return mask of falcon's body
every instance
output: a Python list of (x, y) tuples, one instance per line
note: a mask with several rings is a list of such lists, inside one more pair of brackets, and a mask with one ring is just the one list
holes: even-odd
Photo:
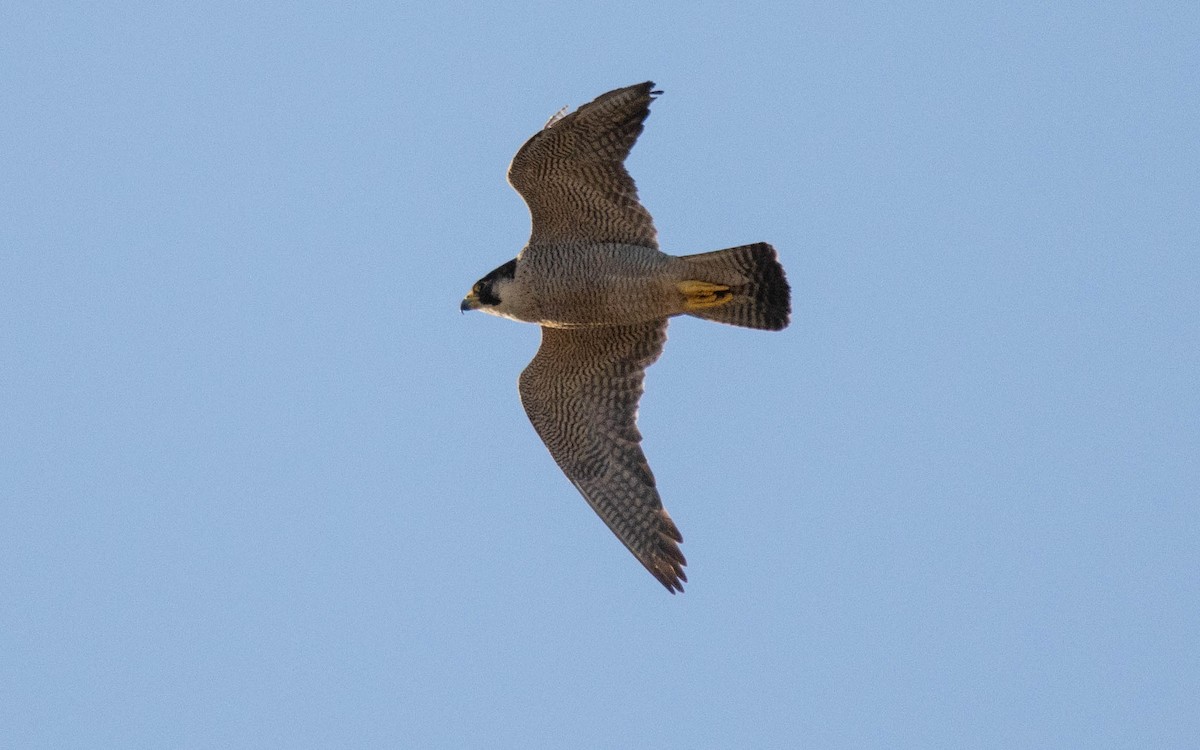
[(622, 165), (647, 116), (654, 85), (648, 82), (607, 93), (565, 117), (555, 118), (521, 148), (510, 167), (509, 179), (528, 204), (534, 222), (529, 243), (518, 255), (477, 282), (461, 306), (543, 326), (542, 348), (520, 377), (520, 396), (532, 423), (561, 468), (606, 523), (657, 579), (671, 591), (682, 590), (684, 558), (677, 545), (683, 539), (661, 503), (642, 450), (635, 417), (645, 368), (661, 354), (668, 317), (687, 314), (736, 325), (772, 330), (786, 327), (790, 313), (790, 292), (772, 247), (762, 243), (692, 256), (673, 256), (659, 251), (652, 220), (637, 198), (636, 187)]
[(683, 280), (681, 265), (675, 258), (655, 249), (641, 246), (607, 243), (582, 247), (569, 245), (529, 246), (520, 253), (516, 269), (516, 282), (521, 291), (504, 297), (503, 315), (519, 320), (555, 327), (610, 325), (659, 319), (683, 312), (683, 297), (674, 290), (673, 282)]

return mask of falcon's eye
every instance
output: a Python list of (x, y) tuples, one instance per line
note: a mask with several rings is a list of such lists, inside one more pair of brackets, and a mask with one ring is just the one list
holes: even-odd
[(477, 282), (473, 287), (472, 291), (476, 294), (482, 293), (483, 285), (481, 282)]

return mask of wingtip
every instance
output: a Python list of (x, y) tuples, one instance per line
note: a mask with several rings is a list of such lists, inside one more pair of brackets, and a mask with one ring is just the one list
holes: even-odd
[(683, 583), (688, 581), (684, 567), (687, 563), (677, 543), (670, 539), (665, 535), (660, 534), (660, 547), (652, 562), (646, 566), (653, 576), (673, 594), (684, 592)]
[(646, 97), (652, 100), (656, 97), (663, 94), (663, 90), (657, 89), (654, 81), (648, 80), (643, 82), (617, 88), (600, 95), (598, 98), (625, 96), (633, 95)]
[(683, 585), (686, 581), (686, 576), (681, 574), (677, 576), (669, 576), (656, 574), (657, 580), (667, 589), (670, 594), (674, 595), (678, 593), (684, 593), (684, 589)]
[(652, 99), (661, 95), (665, 92), (663, 90), (656, 88), (656, 83), (650, 79), (646, 81), (628, 88), (640, 91)]

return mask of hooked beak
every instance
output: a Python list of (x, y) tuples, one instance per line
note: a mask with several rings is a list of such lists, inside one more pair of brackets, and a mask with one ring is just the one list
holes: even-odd
[(463, 299), (460, 305), (460, 312), (464, 313), (469, 310), (474, 310), (480, 308), (480, 302), (478, 296), (473, 292), (471, 292)]

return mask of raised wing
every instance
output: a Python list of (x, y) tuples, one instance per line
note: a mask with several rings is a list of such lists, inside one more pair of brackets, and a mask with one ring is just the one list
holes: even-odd
[(635, 184), (623, 164), (642, 129), (652, 101), (657, 92), (652, 81), (608, 92), (568, 115), (554, 118), (523, 145), (509, 165), (508, 180), (528, 205), (533, 223), (529, 245), (613, 242), (657, 248), (656, 233), (651, 216), (639, 202)]
[(672, 593), (683, 590), (685, 559), (679, 548), (681, 534), (662, 505), (653, 476), (640, 445), (641, 435), (636, 425), (638, 401), (643, 391), (644, 369), (658, 358), (666, 341), (666, 319), (628, 326), (564, 329), (543, 327), (540, 350), (521, 376), (519, 386), (522, 403), (532, 423), (556, 462), (601, 518), (643, 565)]

